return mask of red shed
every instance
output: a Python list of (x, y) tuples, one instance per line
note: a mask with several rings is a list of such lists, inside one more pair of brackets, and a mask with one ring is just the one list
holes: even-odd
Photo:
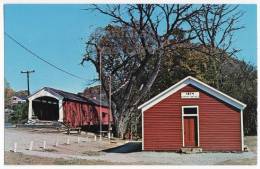
[[(91, 98), (87, 98), (80, 95), (48, 87), (45, 87), (40, 90), (36, 92), (28, 97), (29, 103), (28, 119), (31, 120), (34, 116), (41, 121), (58, 121), (67, 125), (73, 128), (84, 126), (98, 126), (101, 119), (103, 125), (108, 125), (109, 112), (110, 112), (107, 104)], [(112, 116), (110, 113), (110, 120), (112, 123)]]
[(227, 95), (204, 83), (190, 76), (189, 76), (174, 85), (151, 99), (140, 106), (138, 108), (142, 110), (142, 150), (153, 151), (178, 151), (182, 148), (200, 148), (204, 151), (243, 151), (243, 110), (246, 106), (245, 104)]

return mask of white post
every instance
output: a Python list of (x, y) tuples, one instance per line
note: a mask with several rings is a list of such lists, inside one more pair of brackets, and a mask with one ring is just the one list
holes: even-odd
[(32, 151), (33, 147), (33, 143), (35, 142), (32, 141), (30, 142), (29, 151)]
[(28, 120), (31, 120), (32, 118), (33, 111), (32, 106), (32, 100), (30, 98), (29, 102), (29, 106), (28, 115)]
[(67, 136), (67, 140), (66, 144), (69, 145), (70, 144), (70, 140)]
[(43, 149), (46, 149), (46, 141), (44, 139), (43, 144)]
[(102, 141), (102, 133), (100, 132), (99, 142), (100, 141)]
[(13, 152), (15, 152), (16, 154), (17, 150), (17, 143), (15, 141), (14, 146)]
[(88, 137), (87, 135), (86, 140), (88, 143)]
[(57, 147), (59, 143), (58, 142), (58, 136), (56, 136), (55, 146)]
[(59, 100), (59, 120), (57, 121), (62, 122), (63, 122), (63, 100)]
[(94, 141), (98, 140), (97, 139), (96, 135), (94, 135)]
[(77, 142), (79, 145), (80, 141), (80, 137), (77, 137)]
[(55, 148), (56, 147), (59, 145), (58, 140), (56, 140), (55, 144)]

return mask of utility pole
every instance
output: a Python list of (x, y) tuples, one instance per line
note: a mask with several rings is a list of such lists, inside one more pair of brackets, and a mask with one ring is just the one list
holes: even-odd
[(99, 125), (100, 129), (100, 140), (102, 140), (102, 121), (103, 123), (102, 110), (101, 106), (102, 104), (102, 74), (101, 76), (102, 72), (102, 66), (101, 61), (102, 63), (101, 53), (100, 55), (100, 59), (99, 57), (100, 61), (99, 59), (100, 65), (99, 64), (100, 68), (100, 108), (99, 106), (100, 110), (100, 114), (99, 112), (100, 120), (100, 127)]
[(112, 86), (111, 82), (112, 84), (111, 78), (111, 74), (109, 77), (109, 107), (108, 122), (108, 137), (110, 140), (111, 134), (111, 119), (110, 121), (111, 117), (110, 116), (112, 115), (111, 104), (111, 84)]
[(34, 73), (36, 71), (32, 70), (30, 71), (26, 70), (28, 71), (21, 71), (21, 73), (26, 73), (27, 77), (27, 92), (29, 97), (30, 93), (30, 88), (29, 83), (29, 79), (30, 75), (29, 77), (30, 73)]

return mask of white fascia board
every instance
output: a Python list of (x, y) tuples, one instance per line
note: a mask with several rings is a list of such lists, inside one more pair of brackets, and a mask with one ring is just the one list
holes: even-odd
[[(159, 94), (149, 100), (138, 107), (138, 109), (142, 109), (147, 106), (151, 104), (154, 105), (156, 104), (165, 98), (169, 96), (174, 93), (173, 90), (175, 91), (174, 89), (176, 88), (182, 83), (189, 78), (187, 77), (185, 78), (169, 88), (165, 90)], [(155, 102), (155, 104), (152, 103)]]
[(161, 101), (173, 94), (182, 88), (190, 84), (202, 90), (229, 104), (239, 109), (243, 110), (246, 106), (247, 105), (227, 95), (208, 85), (190, 76), (188, 76), (171, 87), (162, 92), (146, 102), (138, 107), (138, 109), (142, 109), (144, 111), (150, 108)]
[(150, 108), (154, 105), (158, 103), (168, 97), (176, 92), (182, 88), (188, 85), (189, 84), (184, 83), (182, 84), (181, 84), (177, 86), (173, 89), (171, 91), (164, 93), (158, 97), (157, 97), (158, 95), (153, 98), (149, 101), (145, 103), (145, 104), (138, 107), (138, 109), (143, 109), (141, 110), (145, 111)]
[(205, 83), (198, 80), (192, 77), (189, 77), (193, 80), (191, 84), (206, 92), (207, 93), (211, 94), (212, 95), (229, 104), (232, 105), (237, 108), (241, 110), (243, 110), (246, 106), (247, 105), (233, 98), (222, 92), (221, 92), (218, 90), (210, 86)]
[(44, 88), (40, 90), (34, 94), (30, 96), (29, 96), (28, 100), (30, 101), (31, 99), (31, 101), (40, 97), (44, 97), (45, 96), (54, 98), (58, 100), (63, 100), (63, 97), (55, 93), (55, 94), (52, 92), (48, 92), (50, 91), (45, 90), (45, 88)]

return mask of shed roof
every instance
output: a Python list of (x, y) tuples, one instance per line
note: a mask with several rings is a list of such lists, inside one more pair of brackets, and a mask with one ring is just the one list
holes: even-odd
[(150, 108), (156, 104), (163, 100), (169, 96), (173, 94), (182, 88), (190, 84), (213, 96), (239, 109), (243, 110), (246, 106), (247, 105), (237, 100), (218, 90), (191, 76), (188, 76), (174, 85), (157, 95), (149, 100), (138, 107), (138, 109), (142, 109), (144, 111)]
[(45, 87), (40, 90), (36, 92), (28, 97), (29, 98), (34, 95), (40, 91), (44, 90), (56, 96), (58, 95), (58, 96), (63, 98), (64, 99), (76, 101), (83, 102), (96, 105), (100, 105), (103, 106), (108, 107), (108, 104), (105, 102), (101, 102), (101, 104), (99, 100), (96, 100), (91, 98), (87, 98), (78, 94), (76, 94), (68, 92), (61, 90), (48, 87)]

